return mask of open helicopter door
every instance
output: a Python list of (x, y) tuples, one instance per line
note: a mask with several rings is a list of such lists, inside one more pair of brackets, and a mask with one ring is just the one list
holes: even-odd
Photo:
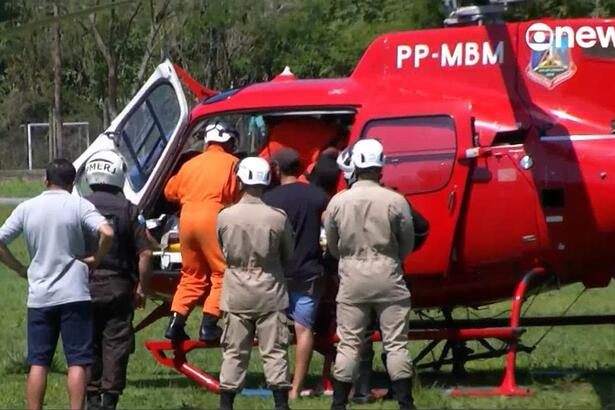
[(155, 187), (155, 182), (173, 162), (172, 157), (177, 148), (180, 138), (188, 123), (189, 111), (186, 99), (179, 79), (170, 60), (164, 60), (156, 69), (145, 84), (111, 124), (88, 148), (74, 163), (77, 173), (76, 189), (80, 195), (87, 195), (90, 191), (85, 179), (85, 163), (96, 152), (113, 149), (119, 151), (126, 161), (127, 168), (124, 192), (127, 198), (137, 206), (144, 207), (143, 201)]
[(363, 119), (359, 138), (375, 138), (380, 140), (384, 147), (386, 157), (382, 181), (387, 186), (406, 196), (412, 207), (426, 219), (429, 225), (429, 232), (423, 244), (405, 260), (404, 267), (406, 273), (414, 275), (447, 275), (451, 262), (455, 257), (454, 240), (466, 192), (470, 164), (464, 158), (473, 151), (473, 126), (469, 111), (465, 106), (451, 104), (435, 107), (424, 104), (418, 108), (414, 106), (403, 109), (399, 107), (375, 107), (362, 112)]

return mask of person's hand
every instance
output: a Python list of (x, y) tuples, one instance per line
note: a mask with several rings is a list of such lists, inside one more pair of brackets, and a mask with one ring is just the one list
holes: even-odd
[(80, 259), (81, 261), (87, 265), (90, 270), (95, 270), (100, 264), (100, 259), (98, 258), (94, 255), (90, 256), (88, 256)]
[(147, 297), (141, 286), (141, 284), (139, 284), (136, 289), (134, 295), (133, 303), (135, 308), (140, 309), (144, 309), (146, 305), (146, 299)]

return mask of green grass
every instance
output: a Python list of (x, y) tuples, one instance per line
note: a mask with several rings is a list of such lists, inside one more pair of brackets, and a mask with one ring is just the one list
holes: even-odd
[[(469, 377), (459, 380), (450, 376), (449, 367), (443, 367), (441, 372), (421, 371), (415, 393), (418, 408), (477, 408), (484, 409), (507, 408), (615, 408), (615, 326), (583, 326), (579, 327), (562, 327), (553, 329), (532, 354), (519, 353), (517, 378), (520, 384), (530, 387), (534, 393), (531, 398), (450, 398), (445, 391), (453, 386), (496, 386), (501, 381), (504, 357), (468, 363)], [(137, 349), (130, 362), (128, 384), (120, 403), (120, 408), (185, 408), (217, 408), (217, 396), (205, 391), (174, 371), (159, 366), (143, 347), (144, 340), (161, 338), (167, 320), (159, 322), (137, 335)], [(24, 360), (25, 350), (25, 316), (26, 282), (0, 267), (0, 308), (3, 313), (0, 317), (0, 408), (22, 408), (24, 404), (24, 390), (27, 367)], [(611, 286), (604, 289), (587, 290), (569, 314), (607, 313), (615, 311), (615, 288)], [(576, 285), (538, 296), (534, 301), (528, 313), (536, 315), (559, 314), (581, 290), (581, 286)], [(46, 408), (66, 408), (68, 402), (64, 388), (65, 367), (60, 347), (50, 376), (46, 400)], [(190, 354), (190, 360), (205, 370), (217, 375), (220, 363), (220, 350), (199, 350)], [(248, 377), (248, 388), (264, 387), (264, 380), (258, 353), (254, 350)], [(235, 408), (272, 408), (272, 399), (239, 396)], [(290, 404), (293, 409), (319, 409), (330, 408), (330, 398), (303, 399)], [(315, 354), (308, 382), (311, 388), (317, 385), (322, 363), (321, 355)], [(547, 329), (531, 327), (521, 341), (530, 347)], [(366, 406), (352, 405), (354, 409), (397, 408), (393, 401), (380, 401)], [(509, 301), (480, 311), (483, 316), (493, 315), (509, 308)], [(23, 245), (19, 239), (12, 247), (21, 260), (27, 260)], [(193, 315), (189, 322), (189, 334), (196, 335), (199, 320), (198, 315)], [(382, 366), (379, 359), (374, 359), (378, 373), (376, 383), (382, 383)], [(416, 355), (425, 342), (411, 342), (412, 355)], [(4, 220), (11, 208), (0, 208), (0, 221)], [(153, 308), (154, 304), (150, 303), (145, 312), (138, 312), (137, 320)], [(478, 349), (477, 342), (469, 342), (468, 347)], [(459, 310), (456, 315), (463, 316), (471, 312)]]
[(42, 177), (40, 178), (4, 178), (0, 179), (0, 197), (30, 197), (38, 195), (44, 188)]

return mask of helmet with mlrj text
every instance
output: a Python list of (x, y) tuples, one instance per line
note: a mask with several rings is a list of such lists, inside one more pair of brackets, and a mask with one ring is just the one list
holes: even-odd
[(236, 145), (239, 138), (239, 134), (235, 127), (228, 123), (220, 120), (215, 121), (210, 123), (206, 126), (205, 133), (205, 143), (215, 142), (220, 143), (224, 143), (228, 142), (232, 140)]
[(352, 162), (356, 169), (377, 168), (383, 168), (385, 161), (384, 149), (381, 143), (375, 139), (364, 139), (359, 141), (352, 147)]
[(237, 171), (237, 176), (244, 185), (255, 186), (261, 185), (262, 186), (268, 186), (271, 181), (271, 171), (269, 163), (265, 159), (258, 157), (247, 157), (238, 164)]
[(85, 175), (86, 181), (90, 186), (95, 185), (104, 185), (113, 186), (123, 190), (125, 181), (126, 165), (122, 157), (118, 152), (111, 150), (103, 150), (91, 156), (86, 163), (85, 168)]

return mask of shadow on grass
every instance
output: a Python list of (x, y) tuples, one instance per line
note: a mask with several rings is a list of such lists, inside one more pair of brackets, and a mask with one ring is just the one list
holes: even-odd
[[(521, 369), (516, 372), (516, 379), (519, 386), (523, 387), (527, 386), (535, 392), (545, 389), (566, 391), (574, 383), (586, 383), (591, 384), (600, 401), (600, 408), (605, 409), (615, 410), (615, 366), (607, 366), (599, 369), (591, 370), (580, 368), (545, 368)], [(503, 369), (495, 370), (472, 370), (468, 376), (463, 378), (454, 377), (448, 372), (421, 371), (418, 377), (420, 385), (424, 388), (445, 390), (458, 387), (498, 387), (503, 377)], [(158, 377), (130, 379), (127, 385), (139, 388), (190, 388), (199, 387), (196, 383), (182, 375), (162, 375)], [(267, 385), (263, 373), (249, 372), (246, 377), (245, 387), (253, 389), (266, 389)], [(381, 371), (375, 371), (372, 376), (372, 388), (389, 388), (387, 374)], [(321, 376), (314, 374), (308, 374), (304, 385), (309, 388), (317, 388), (321, 386)], [(218, 373), (212, 373), (215, 378), (219, 377)]]
[[(600, 408), (615, 410), (615, 366), (606, 366), (599, 369), (573, 368), (544, 368), (520, 369), (515, 374), (518, 387), (528, 387), (535, 392), (545, 389), (566, 391), (572, 385), (576, 383), (586, 383), (591, 384), (600, 401)], [(467, 387), (471, 388), (480, 387), (494, 388), (499, 386), (504, 374), (503, 370), (472, 370), (468, 376), (460, 378), (445, 372), (424, 371), (419, 373), (420, 384), (424, 387), (446, 389), (459, 387), (463, 388)], [(386, 380), (386, 374), (378, 373), (375, 378), (381, 380)]]
[[(176, 375), (161, 375), (157, 377), (129, 378), (127, 381), (128, 386), (139, 388), (189, 388), (200, 386), (195, 382), (182, 375), (178, 374)], [(266, 389), (267, 386), (264, 374), (256, 372), (248, 372), (246, 378), (245, 387), (252, 389)], [(306, 376), (304, 384), (307, 388), (315, 388), (320, 387), (322, 380), (319, 375), (312, 375), (310, 374)], [(219, 378), (219, 373), (211, 373), (212, 376)]]

